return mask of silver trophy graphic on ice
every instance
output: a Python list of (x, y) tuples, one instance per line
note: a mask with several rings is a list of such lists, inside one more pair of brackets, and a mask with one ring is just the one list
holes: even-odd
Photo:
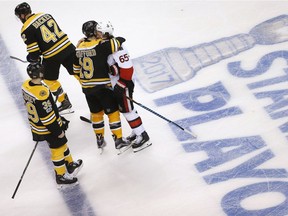
[(280, 16), (267, 20), (257, 25), (247, 34), (239, 34), (232, 36), (223, 38), (209, 42), (186, 48), (182, 48), (170, 47), (133, 59), (133, 63), (136, 71), (136, 79), (146, 92), (154, 92), (187, 81), (196, 75), (196, 72), (203, 68), (216, 63), (222, 60), (236, 55), (257, 45), (270, 45), (288, 41), (288, 15), (280, 15)]

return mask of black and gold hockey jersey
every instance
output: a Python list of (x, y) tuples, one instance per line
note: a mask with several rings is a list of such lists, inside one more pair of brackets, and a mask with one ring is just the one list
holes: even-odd
[(52, 95), (47, 86), (43, 84), (36, 84), (32, 83), (30, 79), (23, 83), (22, 88), (23, 97), (28, 114), (28, 117), (34, 141), (41, 141), (39, 140), (35, 140), (35, 137), (41, 137), (45, 140), (45, 135), (52, 135), (58, 137), (62, 132), (62, 122), (56, 104), (54, 103)]
[(21, 36), (23, 40), (27, 46), (27, 50), (29, 59), (38, 59), (40, 55), (47, 59), (55, 56), (59, 53), (65, 55), (74, 51), (75, 47), (70, 41), (67, 35), (62, 31), (53, 17), (49, 14), (41, 13), (36, 14), (32, 14), (25, 22), (22, 27), (21, 32)]
[(100, 39), (91, 40), (87, 40), (87, 39), (80, 43), (76, 49), (76, 56), (75, 61), (73, 66), (74, 70), (74, 73), (78, 75), (80, 79), (82, 86), (83, 93), (88, 93), (92, 92), (96, 89), (102, 88), (106, 86), (112, 86), (111, 81), (109, 75), (109, 67), (107, 63), (107, 59), (109, 55), (119, 50), (119, 48), (125, 39), (120, 37), (118, 39), (114, 38), (104, 41)]

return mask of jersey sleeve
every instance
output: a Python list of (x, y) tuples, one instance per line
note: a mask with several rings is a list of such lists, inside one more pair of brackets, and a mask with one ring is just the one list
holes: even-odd
[(41, 53), (37, 39), (36, 32), (35, 28), (31, 25), (28, 24), (32, 21), (28, 20), (28, 23), (24, 25), (21, 32), (21, 36), (23, 40), (26, 45), (27, 50), (28, 54), (27, 57), (26, 57), (29, 62), (38, 60), (41, 54)]
[(125, 48), (121, 47), (122, 48), (118, 51), (112, 54), (113, 58), (117, 64), (119, 72), (119, 75), (120, 79), (128, 81), (131, 81), (133, 76), (134, 70), (133, 66), (132, 61), (127, 50)]
[(43, 125), (47, 128), (50, 133), (55, 136), (59, 136), (62, 132), (62, 129), (60, 125), (61, 121), (59, 116), (56, 114), (55, 109), (56, 106), (53, 100), (53, 98), (51, 94), (48, 89), (49, 88), (43, 87), (42, 88), (37, 96), (38, 99), (36, 103), (37, 111), (39, 118), (39, 119)]

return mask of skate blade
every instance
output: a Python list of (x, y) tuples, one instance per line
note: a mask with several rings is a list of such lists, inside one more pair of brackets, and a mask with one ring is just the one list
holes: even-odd
[(63, 110), (58, 113), (61, 115), (65, 115), (74, 113), (75, 111), (70, 108), (69, 109)]
[(70, 184), (57, 184), (57, 189), (59, 190), (63, 190), (64, 189), (73, 187), (78, 185), (79, 184), (78, 180), (77, 182)]
[(132, 147), (132, 144), (131, 144), (128, 146), (124, 147), (120, 149), (118, 149), (119, 153), (118, 151), (117, 155), (121, 155), (122, 154), (128, 150)]
[(98, 148), (99, 150), (99, 154), (102, 155), (104, 151), (104, 147), (100, 148)]
[(146, 143), (140, 147), (138, 148), (133, 148), (133, 152), (136, 153), (143, 150), (152, 145), (152, 143), (150, 142), (148, 142)]

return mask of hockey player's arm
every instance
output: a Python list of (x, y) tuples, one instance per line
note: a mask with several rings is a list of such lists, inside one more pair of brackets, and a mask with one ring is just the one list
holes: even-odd
[[(54, 101), (52, 100), (52, 96), (45, 97), (47, 98), (44, 97), (39, 100), (38, 103), (37, 108), (38, 106), (38, 112), (40, 120), (42, 123), (48, 130), (53, 136), (58, 137), (63, 133), (63, 131), (59, 123), (57, 122), (61, 122), (60, 117), (57, 117), (56, 113), (54, 111), (53, 105)], [(49, 93), (49, 90), (46, 91)]]
[(41, 52), (39, 47), (38, 44), (37, 40), (33, 37), (30, 38), (25, 41), (26, 46), (27, 44), (27, 49), (28, 55), (26, 57), (27, 61), (31, 63), (33, 63), (40, 62), (41, 60)]
[(80, 80), (80, 76), (81, 66), (79, 63), (79, 59), (75, 54), (74, 58), (73, 67), (74, 76), (80, 83), (81, 84)]
[(23, 35), (23, 34), (21, 35), (23, 39), (25, 44), (26, 44), (27, 48), (28, 55), (26, 57), (27, 61), (31, 63), (35, 63), (41, 61), (41, 53), (40, 49), (38, 45), (37, 39), (36, 39), (34, 34), (27, 31), (27, 33)]
[(114, 53), (120, 50), (122, 44), (125, 40), (124, 38), (120, 37), (119, 36), (119, 40), (115, 38), (110, 39), (103, 42), (99, 45), (98, 45), (96, 49), (100, 52), (104, 54), (108, 57), (109, 55)]

